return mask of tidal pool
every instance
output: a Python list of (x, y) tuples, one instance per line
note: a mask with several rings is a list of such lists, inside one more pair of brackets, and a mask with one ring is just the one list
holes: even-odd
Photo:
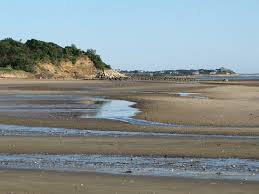
[(83, 118), (91, 118), (106, 119), (110, 119), (119, 120), (128, 119), (135, 116), (135, 115), (141, 111), (137, 110), (139, 109), (132, 107), (137, 103), (123, 100), (106, 99), (100, 98), (95, 98), (94, 101), (99, 103), (100, 104), (96, 103), (96, 108), (90, 112), (86, 112), (80, 117)]
[[(40, 95), (25, 94), (21, 95), (0, 95), (0, 113), (13, 116), (18, 117), (26, 115), (30, 118), (34, 117), (37, 118), (46, 117), (48, 118), (51, 114), (51, 120), (57, 116), (66, 117), (76, 117), (84, 119), (105, 119), (116, 120), (136, 125), (149, 126), (171, 127), (186, 128), (190, 127), (193, 128), (200, 128), (204, 127), (209, 128), (230, 128), (232, 127), (202, 126), (186, 125), (182, 125), (171, 123), (163, 123), (133, 118), (141, 111), (133, 106), (137, 103), (133, 102), (124, 100), (107, 99), (103, 97), (93, 97), (78, 95)], [(181, 95), (187, 96), (192, 94), (190, 93), (181, 93)]]
[(54, 113), (58, 114), (65, 113), (70, 113), (68, 114), (76, 113), (81, 118), (88, 118), (109, 119), (113, 119), (124, 120), (133, 117), (140, 112), (138, 109), (133, 107), (136, 104), (133, 102), (122, 100), (107, 99), (100, 97), (94, 97), (66, 95), (43, 95), (22, 94), (18, 95), (0, 95), (0, 112), (7, 113), (17, 114), (18, 116), (22, 113), (30, 113), (49, 114)]
[(87, 97), (83, 96), (63, 95), (40, 95), (24, 94), (22, 95), (6, 95), (0, 96), (0, 112), (14, 116), (28, 115), (33, 117), (34, 115), (47, 117), (51, 114), (72, 117), (78, 117), (84, 119), (94, 118), (95, 119), (108, 119), (117, 120), (134, 124), (138, 125), (161, 126), (177, 126), (179, 125), (155, 122), (137, 119), (133, 118), (141, 111), (133, 106), (137, 103), (124, 100), (107, 99), (102, 97)]
[(259, 160), (237, 159), (220, 159), (198, 158), (184, 158), (162, 157), (155, 157), (137, 156), (139, 157), (123, 156), (97, 155), (42, 155), (38, 154), (34, 155), (29, 155), (25, 154), (15, 155), (0, 154), (0, 168), (5, 169), (30, 169), (63, 171), (80, 172), (92, 172), (116, 174), (144, 175), (153, 176), (184, 177), (204, 179), (223, 179), (257, 181), (259, 180)]

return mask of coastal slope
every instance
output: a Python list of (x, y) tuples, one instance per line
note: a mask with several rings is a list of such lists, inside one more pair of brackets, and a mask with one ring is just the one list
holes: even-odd
[(74, 45), (63, 47), (51, 42), (46, 42), (33, 39), (29, 40), (24, 43), (20, 41), (16, 41), (10, 38), (8, 38), (0, 41), (0, 78), (29, 78), (52, 79), (108, 79), (125, 78), (126, 76), (111, 69), (111, 66), (102, 61), (101, 57), (96, 52), (93, 48), (86, 51), (79, 49)]

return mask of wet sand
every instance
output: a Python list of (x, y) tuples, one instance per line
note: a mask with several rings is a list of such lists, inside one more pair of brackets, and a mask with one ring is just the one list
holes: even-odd
[[(136, 107), (143, 111), (135, 118), (164, 123), (172, 123), (195, 126), (193, 127), (178, 127), (144, 126), (136, 125), (114, 120), (85, 119), (76, 117), (79, 115), (64, 113), (60, 114), (26, 113), (15, 112), (9, 113), (4, 112), (0, 113), (0, 123), (30, 126), (58, 127), (94, 130), (165, 132), (200, 134), (245, 135), (252, 136), (259, 135), (259, 96), (258, 82), (248, 84), (243, 82), (231, 84), (231, 82), (222, 84), (217, 82), (203, 83), (181, 83), (146, 81), (84, 81), (14, 80), (0, 80), (0, 95), (35, 94), (54, 94), (86, 96), (104, 96), (111, 99), (122, 99), (137, 102)], [(258, 140), (248, 139), (211, 138), (183, 137), (168, 138), (146, 137), (61, 137), (25, 137), (14, 136), (10, 137), (0, 137), (0, 153), (22, 154), (26, 153), (67, 154), (106, 154), (170, 156), (177, 156), (221, 158), (258, 158)], [(3, 170), (1, 174), (0, 185), (0, 191), (20, 193), (24, 192), (49, 193), (79, 193), (79, 184), (88, 185), (89, 193), (145, 193), (149, 192), (163, 193), (258, 193), (258, 183), (247, 182), (243, 184), (236, 181), (206, 181), (185, 179), (123, 176), (116, 176), (96, 174), (68, 173)], [(174, 94), (181, 92), (198, 93), (206, 98), (194, 98), (190, 96), (180, 96)], [(18, 104), (29, 103), (18, 100), (14, 102)], [(7, 99), (3, 104), (13, 104)], [(122, 181), (126, 179), (133, 180), (126, 183)]]
[[(112, 120), (86, 119), (88, 120), (73, 118), (63, 118), (54, 116), (50, 116), (50, 118), (30, 118), (29, 119), (27, 115), (7, 116), (4, 114), (0, 114), (0, 124), (13, 124), (18, 125), (39, 127), (43, 126), (48, 127), (58, 127), (79, 129), (100, 130), (104, 130), (108, 131), (112, 130), (123, 131), (130, 131), (143, 132), (141, 131), (150, 132), (166, 132), (186, 134), (207, 134), (230, 135), (256, 136), (259, 136), (259, 128), (255, 127), (203, 127), (205, 126), (192, 128), (190, 127), (180, 127), (182, 128), (174, 127), (147, 126), (132, 125), (124, 122)], [(39, 116), (34, 114), (35, 117)]]
[(173, 138), (164, 138), (152, 137), (148, 138), (134, 137), (131, 138), (125, 137), (116, 138), (112, 137), (0, 137), (0, 153), (21, 154), (74, 154), (103, 154), (120, 155), (159, 156), (194, 157), (217, 158), (244, 158), (259, 159), (259, 140), (235, 140), (220, 138), (211, 139), (207, 138), (203, 139), (195, 138), (177, 137)]
[[(20, 83), (13, 81), (3, 81), (0, 85), (1, 94), (35, 94), (62, 94), (96, 96), (104, 96), (108, 98), (123, 99), (137, 102), (137, 106), (142, 112), (135, 117), (141, 119), (164, 123), (173, 123), (185, 125), (203, 126), (194, 128), (186, 127), (179, 129), (172, 127), (133, 126), (123, 122), (91, 119), (89, 120), (80, 119), (68, 114), (59, 115), (53, 114), (33, 114), (27, 113), (23, 114), (7, 113), (0, 113), (0, 121), (4, 124), (27, 124), (33, 126), (40, 126), (43, 122), (46, 126), (76, 128), (86, 128), (105, 130), (110, 130), (112, 127), (114, 130), (153, 131), (170, 131), (182, 133), (230, 134), (251, 135), (259, 135), (259, 108), (258, 87), (254, 86), (243, 86), (241, 81), (240, 86), (234, 85), (203, 84), (197, 83), (188, 83), (154, 82), (144, 82), (124, 81), (118, 82), (98, 81), (24, 81)], [(197, 99), (190, 97), (180, 97), (169, 93), (184, 92), (199, 93), (200, 95), (208, 97), (208, 99)], [(50, 119), (56, 119), (52, 122)]]
[(259, 87), (235, 86), (227, 86), (214, 86), (210, 88), (200, 89), (195, 89), (190, 92), (198, 92), (209, 99), (197, 99), (190, 97), (183, 97), (171, 96), (167, 94), (141, 94), (133, 96), (124, 96), (120, 98), (142, 102), (136, 106), (144, 111), (137, 116), (137, 118), (167, 123), (173, 122), (177, 124), (204, 126), (231, 127), (259, 127), (259, 104), (258, 106), (259, 98)]
[(104, 194), (114, 194), (118, 193), (133, 194), (144, 194), (148, 193), (165, 194), (184, 194), (188, 193), (195, 194), (215, 194), (219, 193), (226, 194), (232, 193), (257, 194), (259, 189), (259, 184), (255, 182), (226, 181), (206, 180), (177, 179), (171, 178), (142, 177), (132, 176), (113, 176), (104, 174), (80, 173), (57, 173), (53, 172), (25, 171), (14, 171), (12, 170), (6, 171), (0, 170), (0, 193), (11, 193), (22, 194), (26, 193), (31, 194), (55, 193), (59, 194), (70, 193), (81, 193)]

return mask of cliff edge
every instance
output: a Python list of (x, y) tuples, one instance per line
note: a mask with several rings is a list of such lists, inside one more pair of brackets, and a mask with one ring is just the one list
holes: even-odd
[(95, 50), (89, 49), (86, 51), (79, 49), (74, 45), (63, 47), (53, 43), (33, 39), (29, 40), (24, 43), (20, 41), (16, 41), (10, 38), (8, 38), (0, 41), (0, 78), (28, 78), (51, 79), (120, 79), (128, 77), (123, 74), (115, 71), (111, 69), (110, 65), (106, 64), (96, 52)]

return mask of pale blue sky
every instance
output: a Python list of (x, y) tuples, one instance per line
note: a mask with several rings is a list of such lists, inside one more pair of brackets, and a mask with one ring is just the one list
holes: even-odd
[(212, 68), (223, 66), (228, 67), (243, 73), (254, 73), (259, 71), (259, 0), (133, 0), (10, 0), (0, 0), (0, 38), (10, 37), (24, 40), (33, 38), (55, 42), (64, 46), (74, 43), (82, 49), (95, 48), (106, 62), (111, 64), (113, 68), (128, 69), (151, 69)]

